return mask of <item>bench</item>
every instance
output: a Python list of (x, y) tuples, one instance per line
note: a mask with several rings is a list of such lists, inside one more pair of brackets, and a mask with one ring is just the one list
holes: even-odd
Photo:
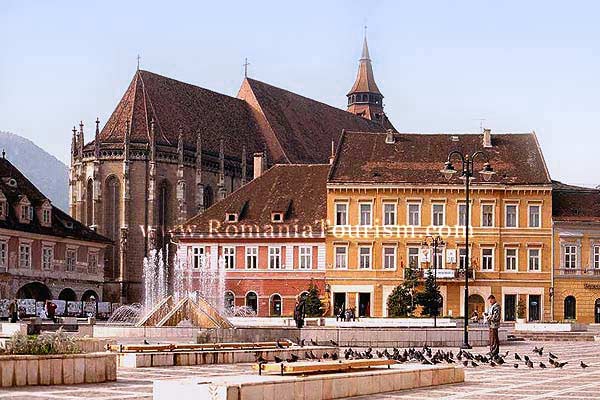
[(396, 360), (382, 359), (366, 359), (364, 360), (333, 360), (316, 362), (312, 361), (285, 362), (279, 363), (260, 363), (253, 366), (253, 370), (258, 370), (259, 374), (266, 373), (276, 373), (282, 375), (288, 375), (333, 372), (346, 371), (354, 369), (367, 369), (373, 367), (387, 366), (389, 369), (391, 365), (396, 364)]
[[(321, 317), (312, 317), (310, 318), (304, 318), (305, 326), (324, 326), (325, 324), (325, 318)], [(292, 318), (285, 318), (284, 320), (284, 324), (289, 327), (293, 327), (296, 326), (296, 321)]]

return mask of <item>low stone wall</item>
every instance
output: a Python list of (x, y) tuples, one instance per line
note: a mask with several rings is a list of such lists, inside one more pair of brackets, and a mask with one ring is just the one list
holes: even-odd
[(337, 348), (331, 347), (320, 347), (307, 346), (303, 348), (295, 347), (288, 349), (267, 349), (245, 350), (226, 350), (204, 351), (169, 352), (137, 353), (118, 353), (118, 363), (119, 367), (135, 368), (146, 367), (181, 366), (215, 364), (254, 363), (259, 355), (268, 360), (273, 360), (275, 356), (285, 359), (290, 358), (292, 354), (303, 355), (305, 351), (311, 351), (316, 356), (321, 358), (326, 351), (330, 355), (335, 353), (339, 353)]
[[(437, 347), (457, 347), (461, 345), (463, 340), (463, 330), (459, 328), (409, 328), (375, 327), (307, 327), (303, 329), (279, 327), (238, 327), (230, 329), (212, 329), (198, 330), (198, 343), (227, 342), (248, 342), (271, 341), (286, 337), (294, 342), (304, 339), (307, 344), (314, 340), (321, 344), (328, 344), (332, 340), (342, 347), (409, 347), (427, 345)], [(469, 343), (473, 346), (487, 346), (489, 342), (488, 328), (469, 328)], [(500, 342), (505, 342), (507, 338), (507, 330), (502, 327), (499, 331)]]
[(76, 343), (82, 353), (90, 353), (101, 352), (105, 351), (108, 345), (112, 344), (116, 344), (116, 339), (101, 338), (79, 337), (76, 339)]
[(514, 330), (520, 332), (583, 332), (587, 331), (587, 326), (583, 324), (579, 323), (516, 323), (514, 326)]
[(464, 382), (464, 370), (460, 367), (440, 365), (432, 366), (409, 364), (411, 365), (395, 365), (391, 368), (374, 368), (367, 370), (303, 376), (269, 376), (248, 375), (211, 378), (195, 378), (180, 380), (166, 380), (154, 381), (154, 400), (195, 400), (200, 399), (227, 400), (231, 399), (246, 400), (285, 400), (289, 399), (324, 400), (346, 398), (356, 396), (367, 396), (382, 393), (425, 387)]
[(180, 342), (194, 342), (196, 339), (198, 328), (188, 327), (144, 327), (124, 326), (102, 325), (94, 325), (93, 332), (93, 336), (99, 338), (118, 338), (119, 343), (139, 343), (144, 339), (157, 341)]
[(0, 356), (0, 378), (2, 387), (41, 385), (64, 385), (87, 383), (97, 383), (111, 381), (116, 381), (116, 355), (108, 353), (90, 353), (88, 354), (58, 355), (47, 355), (43, 356), (33, 355), (12, 355)]

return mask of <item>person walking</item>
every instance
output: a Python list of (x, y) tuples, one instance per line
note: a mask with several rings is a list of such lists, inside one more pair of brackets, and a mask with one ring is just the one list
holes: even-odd
[(56, 309), (57, 307), (55, 303), (50, 300), (47, 300), (46, 305), (46, 314), (48, 318), (54, 322), (56, 322), (55, 315)]
[(17, 300), (15, 299), (13, 299), (9, 305), (10, 322), (13, 323), (17, 322), (18, 316), (18, 309)]
[(487, 313), (484, 313), (485, 319), (489, 326), (489, 332), (490, 354), (493, 358), (499, 355), (499, 341), (498, 330), (500, 325), (501, 317), (501, 306), (496, 300), (495, 295), (489, 295), (488, 299), (490, 307)]

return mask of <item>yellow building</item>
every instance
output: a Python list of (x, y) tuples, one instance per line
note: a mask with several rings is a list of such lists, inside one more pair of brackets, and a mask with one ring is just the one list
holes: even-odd
[[(483, 308), (483, 303), (489, 294), (494, 294), (503, 304), (503, 320), (515, 320), (518, 300), (525, 302), (528, 320), (549, 320), (551, 313), (550, 291), (552, 275), (552, 184), (535, 134), (492, 134), (487, 129), (484, 134), (418, 134), (343, 132), (330, 171), (327, 184), (328, 212), (327, 256), (326, 277), (331, 289), (333, 309), (355, 307), (359, 315), (379, 317), (387, 315), (387, 298), (395, 286), (402, 282), (404, 267), (408, 265), (418, 266), (423, 273), (432, 266), (433, 251), (422, 243), (427, 236), (441, 235), (446, 244), (435, 254), (438, 267), (437, 278), (444, 301), (442, 315), (462, 316), (464, 307), (464, 283), (465, 245), (464, 224), (466, 216), (464, 180), (457, 176), (448, 181), (440, 172), (450, 151), (455, 150), (470, 154), (478, 149), (484, 151), (496, 173), (488, 183), (476, 172), (471, 184), (470, 251), (472, 274), (469, 281), (469, 305), (471, 310)], [(475, 163), (475, 171), (483, 166), (482, 159)]]
[(573, 320), (584, 323), (600, 323), (600, 190), (567, 185), (555, 181), (553, 192), (554, 248), (554, 285), (553, 289), (554, 319), (558, 321), (565, 320)]

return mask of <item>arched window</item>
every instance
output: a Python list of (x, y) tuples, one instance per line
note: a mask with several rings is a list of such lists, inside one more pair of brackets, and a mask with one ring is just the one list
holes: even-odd
[(226, 309), (230, 309), (234, 307), (235, 305), (235, 297), (234, 293), (230, 291), (226, 291), (224, 295), (224, 305)]
[(93, 183), (92, 179), (88, 179), (86, 187), (85, 204), (86, 209), (85, 210), (85, 224), (89, 226), (94, 223), (93, 218)]
[(34, 299), (37, 301), (43, 301), (52, 299), (53, 297), (51, 292), (47, 286), (39, 282), (31, 282), (19, 288), (16, 294), (16, 298), (21, 299)]
[(282, 314), (282, 299), (280, 295), (278, 294), (273, 294), (270, 299), (270, 316), (281, 316)]
[(85, 302), (93, 300), (92, 299), (92, 298), (97, 302), (100, 300), (97, 293), (93, 290), (89, 289), (91, 290), (87, 290), (83, 293), (82, 298), (81, 300)]
[(252, 291), (246, 294), (245, 301), (245, 306), (251, 308), (256, 314), (258, 310), (258, 297), (256, 293)]
[(567, 296), (564, 301), (564, 319), (567, 320), (575, 320), (576, 318), (576, 300), (574, 296)]
[(70, 301), (77, 301), (77, 296), (73, 289), (69, 288), (64, 288), (60, 293), (58, 298), (59, 300)]
[(204, 197), (203, 201), (205, 209), (209, 208), (213, 203), (214, 199), (214, 196), (212, 188), (209, 184), (204, 189)]
[(121, 193), (121, 185), (119, 180), (116, 176), (112, 175), (107, 178), (104, 188), (103, 202), (104, 204), (103, 223), (105, 224), (100, 231), (107, 237), (111, 239), (114, 243), (106, 253), (107, 263), (110, 268), (111, 274), (108, 278), (115, 278), (119, 259), (120, 225)]

